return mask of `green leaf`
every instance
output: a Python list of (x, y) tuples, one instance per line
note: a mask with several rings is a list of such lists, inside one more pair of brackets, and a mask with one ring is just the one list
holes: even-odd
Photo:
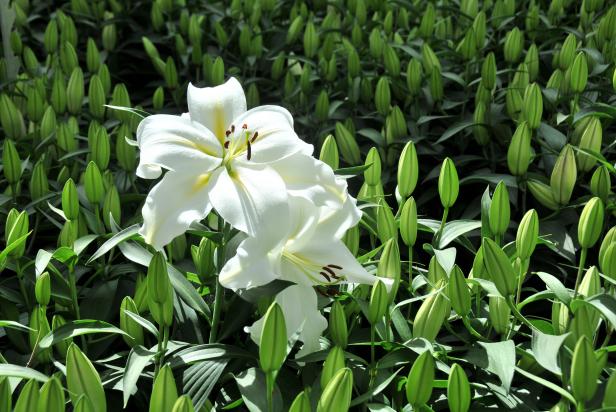
[(493, 343), (483, 342), (477, 342), (485, 351), (485, 363), (477, 365), (495, 374), (500, 378), (502, 385), (508, 393), (509, 392), (514, 373), (515, 361), (515, 343), (511, 340)]
[(149, 351), (142, 346), (134, 346), (131, 350), (127, 358), (122, 381), (122, 385), (124, 408), (126, 408), (129, 399), (132, 393), (137, 390), (137, 382), (142, 373), (143, 369), (150, 363), (153, 356), (156, 355), (156, 351)]
[(69, 338), (82, 335), (96, 333), (119, 334), (129, 336), (126, 332), (106, 322), (97, 320), (76, 320), (67, 323), (52, 331), (41, 339), (38, 346), (43, 349), (48, 348), (57, 343)]
[(190, 364), (207, 360), (226, 358), (231, 359), (237, 358), (255, 361), (255, 356), (248, 352), (230, 345), (218, 344), (203, 344), (201, 345), (193, 345), (186, 349), (181, 350), (174, 353), (168, 358), (170, 365), (174, 368), (184, 365)]
[(455, 240), (459, 237), (467, 233), (482, 227), (481, 221), (469, 220), (455, 220), (457, 221), (452, 221), (445, 224), (443, 231), (439, 240), (439, 249), (442, 249)]
[(570, 393), (561, 387), (547, 380), (528, 372), (521, 368), (516, 366), (515, 371), (522, 375), (559, 394), (563, 397), (570, 401), (571, 403), (575, 405), (576, 401)]
[[(250, 368), (234, 376), (242, 397), (246, 406), (250, 412), (262, 412), (268, 410), (265, 393), (266, 393), (266, 379), (264, 373), (255, 368)], [(282, 411), (283, 409), (281, 392), (275, 385), (273, 397), (274, 411)]]
[(229, 360), (227, 359), (218, 359), (216, 360), (209, 360), (196, 363), (185, 370), (182, 376), (184, 394), (185, 393), (190, 396), (196, 411), (200, 410), (207, 400), (210, 394), (223, 372)]
[(371, 167), (372, 163), (368, 163), (368, 164), (344, 168), (340, 168), (335, 170), (334, 172), (336, 175), (343, 176), (356, 176), (361, 174), (366, 170)]
[(9, 320), (0, 320), (0, 327), (8, 328), (13, 329), (19, 330), (25, 332), (31, 331), (35, 329), (32, 329), (27, 326), (21, 324), (21, 323)]
[(46, 382), (51, 378), (35, 370), (30, 368), (17, 365), (0, 363), (0, 376), (13, 377), (21, 378), (26, 379), (32, 379), (36, 380), (40, 382)]
[(127, 310), (125, 310), (124, 313), (151, 333), (158, 339), (159, 334), (157, 329), (156, 327), (153, 323), (137, 314)]
[(103, 243), (99, 249), (89, 258), (86, 264), (88, 264), (102, 256), (111, 250), (113, 247), (137, 234), (140, 228), (140, 224), (135, 224), (130, 226), (115, 234), (109, 239)]
[(566, 287), (554, 276), (548, 273), (544, 272), (536, 272), (537, 275), (556, 296), (559, 300), (567, 305), (571, 302), (571, 295)]
[(460, 121), (454, 124), (447, 129), (435, 143), (435, 144), (439, 144), (449, 139), (466, 128), (470, 127), (474, 125), (474, 121), (472, 119)]
[(355, 406), (364, 403), (380, 393), (395, 379), (398, 374), (403, 368), (400, 368), (392, 374), (388, 372), (385, 376), (388, 376), (378, 384), (374, 386), (369, 390), (356, 398), (352, 399), (350, 406)]
[[(583, 301), (575, 301), (578, 302), (584, 302), (593, 306), (611, 323), (613, 328), (616, 328), (616, 300), (613, 296), (606, 294), (599, 294), (594, 296), (590, 297)], [(572, 310), (575, 310), (572, 304)]]
[(536, 329), (533, 329), (531, 345), (531, 350), (536, 360), (542, 367), (551, 372), (558, 375), (562, 373), (561, 369), (558, 363), (558, 356), (560, 348), (570, 334), (568, 333), (561, 335), (552, 335), (546, 334)]

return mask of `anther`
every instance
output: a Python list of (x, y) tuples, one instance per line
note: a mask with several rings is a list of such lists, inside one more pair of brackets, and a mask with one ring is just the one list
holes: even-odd
[(252, 143), (254, 143), (258, 136), (258, 132), (255, 132), (253, 136), (250, 141)]
[(247, 160), (251, 160), (251, 144), (249, 140), (247, 143)]
[(230, 129), (229, 131), (228, 129), (225, 133), (226, 136), (228, 137), (231, 133)]
[(235, 126), (233, 125), (231, 125), (231, 131), (232, 133), (235, 132)]
[(324, 272), (320, 272), (320, 275), (324, 277), (328, 282), (331, 282), (331, 278), (325, 273)]
[(227, 149), (228, 149), (230, 141), (229, 143), (229, 141), (225, 141), (224, 144), (224, 148)]
[(328, 273), (333, 277), (336, 277), (335, 272), (330, 268), (326, 266), (325, 265), (322, 269)]
[(328, 264), (327, 266), (334, 269), (341, 270), (343, 269), (343, 267), (333, 264)]
[(242, 129), (247, 129), (248, 128), (247, 124), (244, 123), (242, 126)]

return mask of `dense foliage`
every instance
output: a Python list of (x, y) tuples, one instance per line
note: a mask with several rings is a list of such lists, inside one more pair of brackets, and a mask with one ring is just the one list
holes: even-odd
[[(616, 410), (616, 341), (616, 230), (612, 177), (616, 177), (614, 140), (616, 112), (616, 6), (608, 0), (435, 0), (308, 0), (154, 1), (86, 0), (58, 1), (0, 0), (0, 134), (2, 141), (0, 212), (4, 242), (0, 249), (0, 411), (217, 410), (369, 411), (452, 410)], [(329, 322), (319, 350), (298, 358), (299, 342), (279, 340), (283, 312), (270, 302), (289, 283), (275, 282), (259, 288), (233, 291), (217, 284), (217, 271), (234, 253), (240, 238), (213, 214), (167, 246), (164, 259), (138, 234), (144, 197), (156, 182), (135, 177), (140, 154), (134, 136), (141, 118), (153, 113), (185, 113), (187, 85), (218, 86), (231, 76), (237, 78), (245, 89), (249, 108), (264, 104), (284, 105), (294, 116), (296, 132), (348, 183), (364, 214), (359, 224), (344, 235), (345, 244), (369, 271), (394, 282), (389, 292), (382, 284), (318, 287), (319, 306)], [(173, 318), (162, 321), (158, 306), (162, 288), (173, 286)], [(267, 313), (260, 348), (243, 329)]]

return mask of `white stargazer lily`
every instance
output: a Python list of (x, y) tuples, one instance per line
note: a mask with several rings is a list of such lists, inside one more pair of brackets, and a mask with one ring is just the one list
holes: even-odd
[[(261, 224), (274, 221), (284, 226), (289, 214), (287, 201), (289, 193), (305, 191), (303, 195), (318, 204), (343, 203), (347, 190), (335, 178), (331, 169), (325, 170), (310, 156), (314, 148), (300, 139), (294, 131), (292, 115), (280, 106), (262, 106), (246, 111), (246, 100), (242, 87), (234, 77), (221, 86), (201, 88), (188, 85), (188, 113), (181, 116), (167, 115), (153, 115), (146, 118), (139, 124), (136, 137), (140, 150), (140, 161), (137, 171), (137, 176), (148, 179), (156, 179), (162, 175), (163, 169), (167, 170), (162, 179), (149, 193), (142, 211), (144, 222), (140, 232), (148, 243), (159, 249), (187, 230), (192, 222), (202, 219), (214, 208), (223, 219), (234, 227), (252, 236), (256, 234)], [(312, 162), (313, 169), (296, 171), (286, 160), (291, 157), (296, 158), (296, 167), (305, 167)], [(329, 192), (313, 188), (320, 180), (328, 182)]]
[[(315, 286), (329, 286), (347, 283), (373, 284), (376, 279), (356, 259), (341, 240), (346, 230), (357, 224), (361, 216), (361, 211), (357, 208), (355, 199), (348, 197), (342, 208), (315, 207), (310, 201), (300, 197), (291, 196), (290, 201), (291, 218), (289, 226), (272, 225), (262, 232), (258, 238), (247, 237), (238, 247), (236, 255), (229, 260), (222, 269), (219, 278), (220, 283), (227, 288), (238, 289), (250, 288), (264, 285), (276, 279), (291, 281), (296, 284), (283, 291), (279, 302), (283, 308), (287, 322), (287, 331), (290, 336), (304, 323), (300, 336), (307, 350), (312, 351), (318, 348), (318, 338), (326, 326), (316, 306)], [(257, 323), (250, 331), (253, 338), (259, 334), (255, 330), (261, 325)], [(391, 279), (382, 279), (387, 284), (391, 284)], [(276, 245), (274, 239), (282, 239)]]

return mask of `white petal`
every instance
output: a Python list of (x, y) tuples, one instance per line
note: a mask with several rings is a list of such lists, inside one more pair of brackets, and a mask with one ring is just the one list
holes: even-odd
[(247, 110), (245, 95), (241, 85), (236, 79), (232, 77), (224, 84), (214, 87), (198, 88), (189, 83), (187, 94), (188, 106), (191, 119), (200, 123), (212, 131), (221, 143), (224, 142), (225, 132), (235, 118), (238, 117)]
[(270, 251), (263, 247), (263, 243), (258, 239), (249, 237), (239, 245), (235, 256), (228, 260), (222, 269), (218, 279), (223, 287), (234, 289), (255, 287), (264, 285), (276, 279), (275, 268), (275, 253), (270, 254)]
[(259, 167), (254, 166), (238, 167), (232, 170), (231, 177), (227, 170), (220, 168), (221, 172), (213, 175), (213, 187), (210, 197), (213, 206), (224, 219), (234, 227), (252, 236), (259, 234), (259, 238), (271, 247), (279, 241), (282, 228), (286, 231), (289, 219), (288, 199), (284, 183), (278, 174), (269, 167)]
[(347, 197), (348, 197), (346, 181), (335, 176), (331, 167), (321, 161), (306, 155), (298, 153), (284, 159), (271, 164), (270, 166), (276, 170), (283, 179), (290, 195), (304, 198), (309, 200), (318, 206), (326, 206), (332, 208), (341, 208)]
[[(318, 309), (317, 302), (317, 295), (313, 288), (299, 285), (293, 285), (286, 288), (277, 295), (275, 299), (280, 306), (284, 314), (288, 340), (301, 326), (301, 330), (299, 338), (304, 344), (296, 356), (301, 357), (313, 352), (320, 350), (319, 338), (327, 326), (327, 321)], [(258, 345), (260, 338), (263, 325), (263, 317), (257, 321), (248, 329), (252, 338)]]
[[(285, 109), (279, 106), (268, 105), (254, 108), (233, 120), (234, 132), (229, 137), (229, 150), (238, 160), (255, 163), (268, 163), (282, 159), (298, 152), (312, 150), (309, 146), (298, 137), (293, 128), (293, 120), (291, 114)], [(251, 151), (250, 161), (248, 159), (248, 141), (250, 141)]]
[(154, 186), (148, 195), (142, 210), (144, 222), (139, 232), (144, 238), (147, 243), (158, 249), (169, 243), (176, 237), (184, 233), (192, 222), (203, 219), (210, 212), (211, 207), (208, 196), (209, 187), (208, 182), (208, 175), (197, 176), (181, 174), (173, 172), (167, 172), (160, 182)]
[(181, 116), (163, 115), (153, 115), (142, 120), (138, 127), (136, 136), (140, 151), (140, 162), (136, 172), (139, 177), (151, 179), (160, 177), (163, 168), (181, 173), (202, 174), (221, 164), (222, 147), (210, 131), (201, 125)]
[(325, 207), (320, 208), (320, 216), (318, 229), (316, 235), (320, 237), (341, 239), (343, 237), (347, 230), (357, 225), (361, 219), (362, 211), (356, 206), (357, 200), (351, 196), (347, 196), (346, 200), (340, 209), (332, 209)]

